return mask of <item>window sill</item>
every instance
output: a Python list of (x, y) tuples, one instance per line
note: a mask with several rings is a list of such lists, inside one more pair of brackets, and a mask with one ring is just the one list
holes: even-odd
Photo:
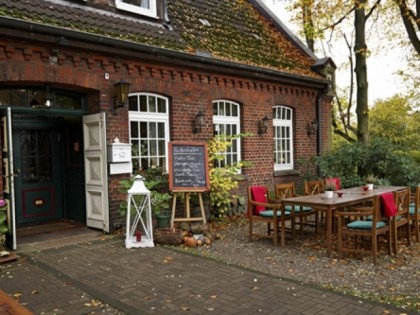
[(274, 171), (273, 176), (274, 177), (288, 176), (293, 175), (300, 175), (300, 172), (298, 170), (294, 170), (294, 169), (292, 170), (284, 170)]

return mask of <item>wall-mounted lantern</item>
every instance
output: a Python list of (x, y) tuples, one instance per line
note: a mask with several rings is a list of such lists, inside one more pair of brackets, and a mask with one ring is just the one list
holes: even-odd
[(317, 129), (318, 127), (318, 123), (316, 119), (313, 120), (313, 121), (307, 124), (307, 135), (310, 136), (316, 134)]
[(122, 107), (126, 105), (128, 100), (129, 89), (131, 84), (123, 79), (122, 79), (114, 84), (115, 90), (115, 96), (114, 109), (116, 109)]
[(205, 117), (203, 111), (200, 109), (194, 118), (193, 123), (192, 121), (193, 127), (193, 133), (197, 133), (201, 132), (202, 127), (204, 127), (205, 123)]
[(258, 134), (263, 134), (267, 133), (268, 127), (269, 118), (266, 114), (258, 123)]

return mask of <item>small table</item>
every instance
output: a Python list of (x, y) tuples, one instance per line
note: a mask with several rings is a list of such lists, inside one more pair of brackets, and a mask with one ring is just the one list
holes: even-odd
[(368, 191), (364, 191), (362, 186), (339, 190), (344, 193), (340, 198), (335, 193), (333, 198), (325, 198), (323, 194), (309, 195), (282, 199), (282, 204), (292, 206), (293, 208), (297, 206), (306, 206), (311, 207), (319, 211), (326, 211), (326, 246), (328, 255), (330, 255), (332, 251), (332, 222), (333, 212), (339, 209), (359, 204), (385, 192), (393, 192), (406, 188), (399, 186), (393, 186), (381, 187)]

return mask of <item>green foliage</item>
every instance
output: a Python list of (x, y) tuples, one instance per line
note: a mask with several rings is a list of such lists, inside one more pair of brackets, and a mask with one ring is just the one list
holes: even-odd
[(224, 217), (230, 208), (231, 200), (237, 196), (233, 195), (231, 191), (238, 187), (238, 180), (241, 178), (239, 173), (242, 167), (249, 166), (249, 162), (241, 161), (236, 162), (231, 165), (227, 165), (225, 164), (221, 166), (215, 167), (215, 163), (225, 160), (224, 159), (223, 151), (225, 153), (232, 144), (232, 140), (241, 137), (247, 136), (250, 134), (240, 134), (235, 136), (217, 135), (215, 137), (208, 141), (208, 157), (209, 167), (210, 189), (210, 201), (213, 208), (211, 215), (213, 216)]
[(313, 162), (318, 166), (321, 177), (340, 177), (343, 187), (350, 187), (364, 184), (368, 175), (372, 175), (376, 177), (376, 184), (381, 185), (401, 185), (414, 187), (418, 185), (420, 174), (420, 165), (405, 152), (385, 139), (375, 138), (366, 146), (357, 142), (344, 144), (336, 148), (326, 155), (315, 157)]
[(385, 138), (393, 144), (403, 146), (407, 149), (416, 149), (420, 140), (420, 134), (417, 132), (420, 125), (417, 121), (417, 114), (413, 112), (411, 106), (409, 105), (407, 97), (403, 97), (396, 95), (385, 100), (380, 100), (376, 102), (369, 112), (369, 129), (371, 137), (380, 137)]
[(8, 231), (7, 218), (7, 208), (6, 203), (4, 199), (0, 199), (0, 249), (3, 248), (4, 248), (5, 236), (5, 235)]
[[(156, 167), (152, 167), (145, 170), (140, 171), (139, 175), (143, 176), (145, 185), (147, 189), (151, 192), (151, 203), (152, 213), (158, 214), (162, 211), (166, 211), (170, 208), (169, 202), (172, 197), (168, 191), (168, 178), (167, 174), (164, 174), (162, 168)], [(129, 189), (130, 189), (134, 182), (134, 177), (130, 178), (124, 179), (119, 182), (121, 186), (120, 191), (126, 194)], [(125, 216), (127, 212), (127, 201), (125, 200), (120, 203), (119, 210), (121, 215)], [(136, 202), (140, 202), (137, 199)]]

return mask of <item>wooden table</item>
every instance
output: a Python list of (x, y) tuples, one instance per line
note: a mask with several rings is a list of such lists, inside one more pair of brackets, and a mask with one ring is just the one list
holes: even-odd
[(318, 211), (325, 211), (326, 215), (326, 246), (328, 255), (330, 255), (332, 251), (332, 222), (333, 212), (338, 209), (347, 207), (359, 204), (385, 192), (394, 192), (405, 188), (407, 187), (395, 186), (389, 186), (385, 187), (379, 187), (365, 192), (362, 187), (355, 187), (338, 191), (344, 194), (340, 197), (335, 193), (333, 198), (325, 198), (323, 194), (311, 195), (288, 198), (286, 198), (281, 201), (284, 206), (288, 205), (293, 207), (304, 206), (312, 207)]

